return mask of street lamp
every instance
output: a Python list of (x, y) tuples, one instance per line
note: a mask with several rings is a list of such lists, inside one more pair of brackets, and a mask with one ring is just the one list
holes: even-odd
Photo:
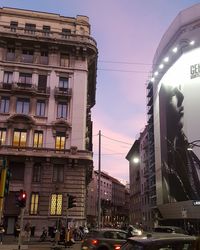
[(138, 164), (140, 160), (139, 157), (135, 156), (134, 158), (133, 156), (133, 162), (134, 164)]

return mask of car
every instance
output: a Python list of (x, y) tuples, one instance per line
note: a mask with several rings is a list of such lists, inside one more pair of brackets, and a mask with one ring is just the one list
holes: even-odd
[(83, 241), (81, 246), (81, 250), (91, 250), (89, 249), (96, 250), (116, 250), (120, 249), (121, 245), (125, 243), (127, 239), (127, 232), (119, 229), (108, 228), (104, 228), (102, 229), (96, 229), (90, 230), (90, 231), (85, 237)]
[(194, 250), (195, 248), (196, 241), (196, 237), (183, 234), (162, 233), (156, 233), (152, 232), (154, 233), (148, 233), (144, 236), (138, 236), (132, 237), (127, 239), (127, 242), (123, 245), (121, 246), (120, 250)]
[(172, 226), (158, 226), (154, 228), (153, 231), (156, 232), (160, 232), (171, 233), (175, 233), (188, 234), (187, 232), (180, 227)]
[(128, 230), (128, 237), (135, 236), (137, 236), (142, 235), (143, 231), (139, 228), (138, 228), (135, 226), (130, 225), (130, 227), (129, 225), (127, 232)]

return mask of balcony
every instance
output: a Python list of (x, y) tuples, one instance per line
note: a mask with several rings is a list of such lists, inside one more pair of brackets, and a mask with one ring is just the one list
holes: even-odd
[[(26, 157), (30, 156), (35, 157), (43, 157), (54, 158), (58, 157), (60, 159), (73, 158), (72, 154), (70, 149), (57, 150), (52, 148), (44, 148), (24, 147), (18, 147), (7, 145), (0, 145), (0, 157), (3, 156), (11, 156), (15, 155), (23, 157), (26, 156)], [(92, 152), (83, 150), (77, 150), (76, 159), (83, 160), (92, 160)]]
[(49, 96), (50, 94), (50, 87), (46, 87), (42, 88), (37, 86), (30, 83), (20, 83), (22, 82), (14, 83), (6, 83), (2, 82), (1, 84), (0, 82), (0, 92), (11, 92), (11, 93), (20, 91), (20, 93), (35, 93), (36, 95), (45, 96)]
[(73, 89), (69, 88), (55, 87), (54, 92), (55, 99), (56, 98), (70, 98), (72, 95), (72, 90)]
[(14, 37), (12, 38), (20, 37), (20, 34), (23, 38), (24, 39), (31, 40), (35, 39), (37, 41), (39, 39), (43, 41), (52, 41), (53, 43), (57, 43), (59, 42), (64, 43), (69, 42), (69, 44), (78, 44), (83, 43), (86, 45), (92, 47), (97, 53), (97, 44), (95, 40), (91, 37), (87, 35), (69, 34), (63, 36), (63, 32), (47, 32), (43, 30), (36, 29), (32, 30), (24, 29), (26, 28), (16, 27), (14, 29), (8, 25), (7, 26), (3, 25), (0, 25), (0, 35), (4, 37)]

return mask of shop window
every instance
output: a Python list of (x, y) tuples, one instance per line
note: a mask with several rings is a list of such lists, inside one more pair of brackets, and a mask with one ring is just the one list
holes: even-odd
[(32, 193), (31, 196), (30, 211), (30, 215), (37, 215), (38, 213), (39, 196), (39, 193)]
[(62, 210), (63, 196), (62, 194), (53, 194), (51, 195), (50, 208), (50, 215), (60, 215), (62, 214)]

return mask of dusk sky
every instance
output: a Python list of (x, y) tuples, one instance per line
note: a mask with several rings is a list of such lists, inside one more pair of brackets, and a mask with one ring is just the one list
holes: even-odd
[(0, 6), (34, 10), (55, 13), (65, 16), (74, 17), (78, 15), (85, 15), (89, 17), (91, 28), (91, 35), (96, 40), (99, 53), (98, 60), (96, 104), (92, 111), (94, 142), (94, 167), (98, 170), (98, 137), (97, 135), (100, 129), (102, 134), (101, 163), (101, 169), (117, 179), (129, 180), (129, 166), (128, 162), (125, 158), (132, 145), (146, 125), (146, 83), (150, 76), (152, 66), (152, 62), (155, 51), (164, 33), (178, 13), (184, 9), (200, 2), (196, 0), (107, 0), (0, 0)]

